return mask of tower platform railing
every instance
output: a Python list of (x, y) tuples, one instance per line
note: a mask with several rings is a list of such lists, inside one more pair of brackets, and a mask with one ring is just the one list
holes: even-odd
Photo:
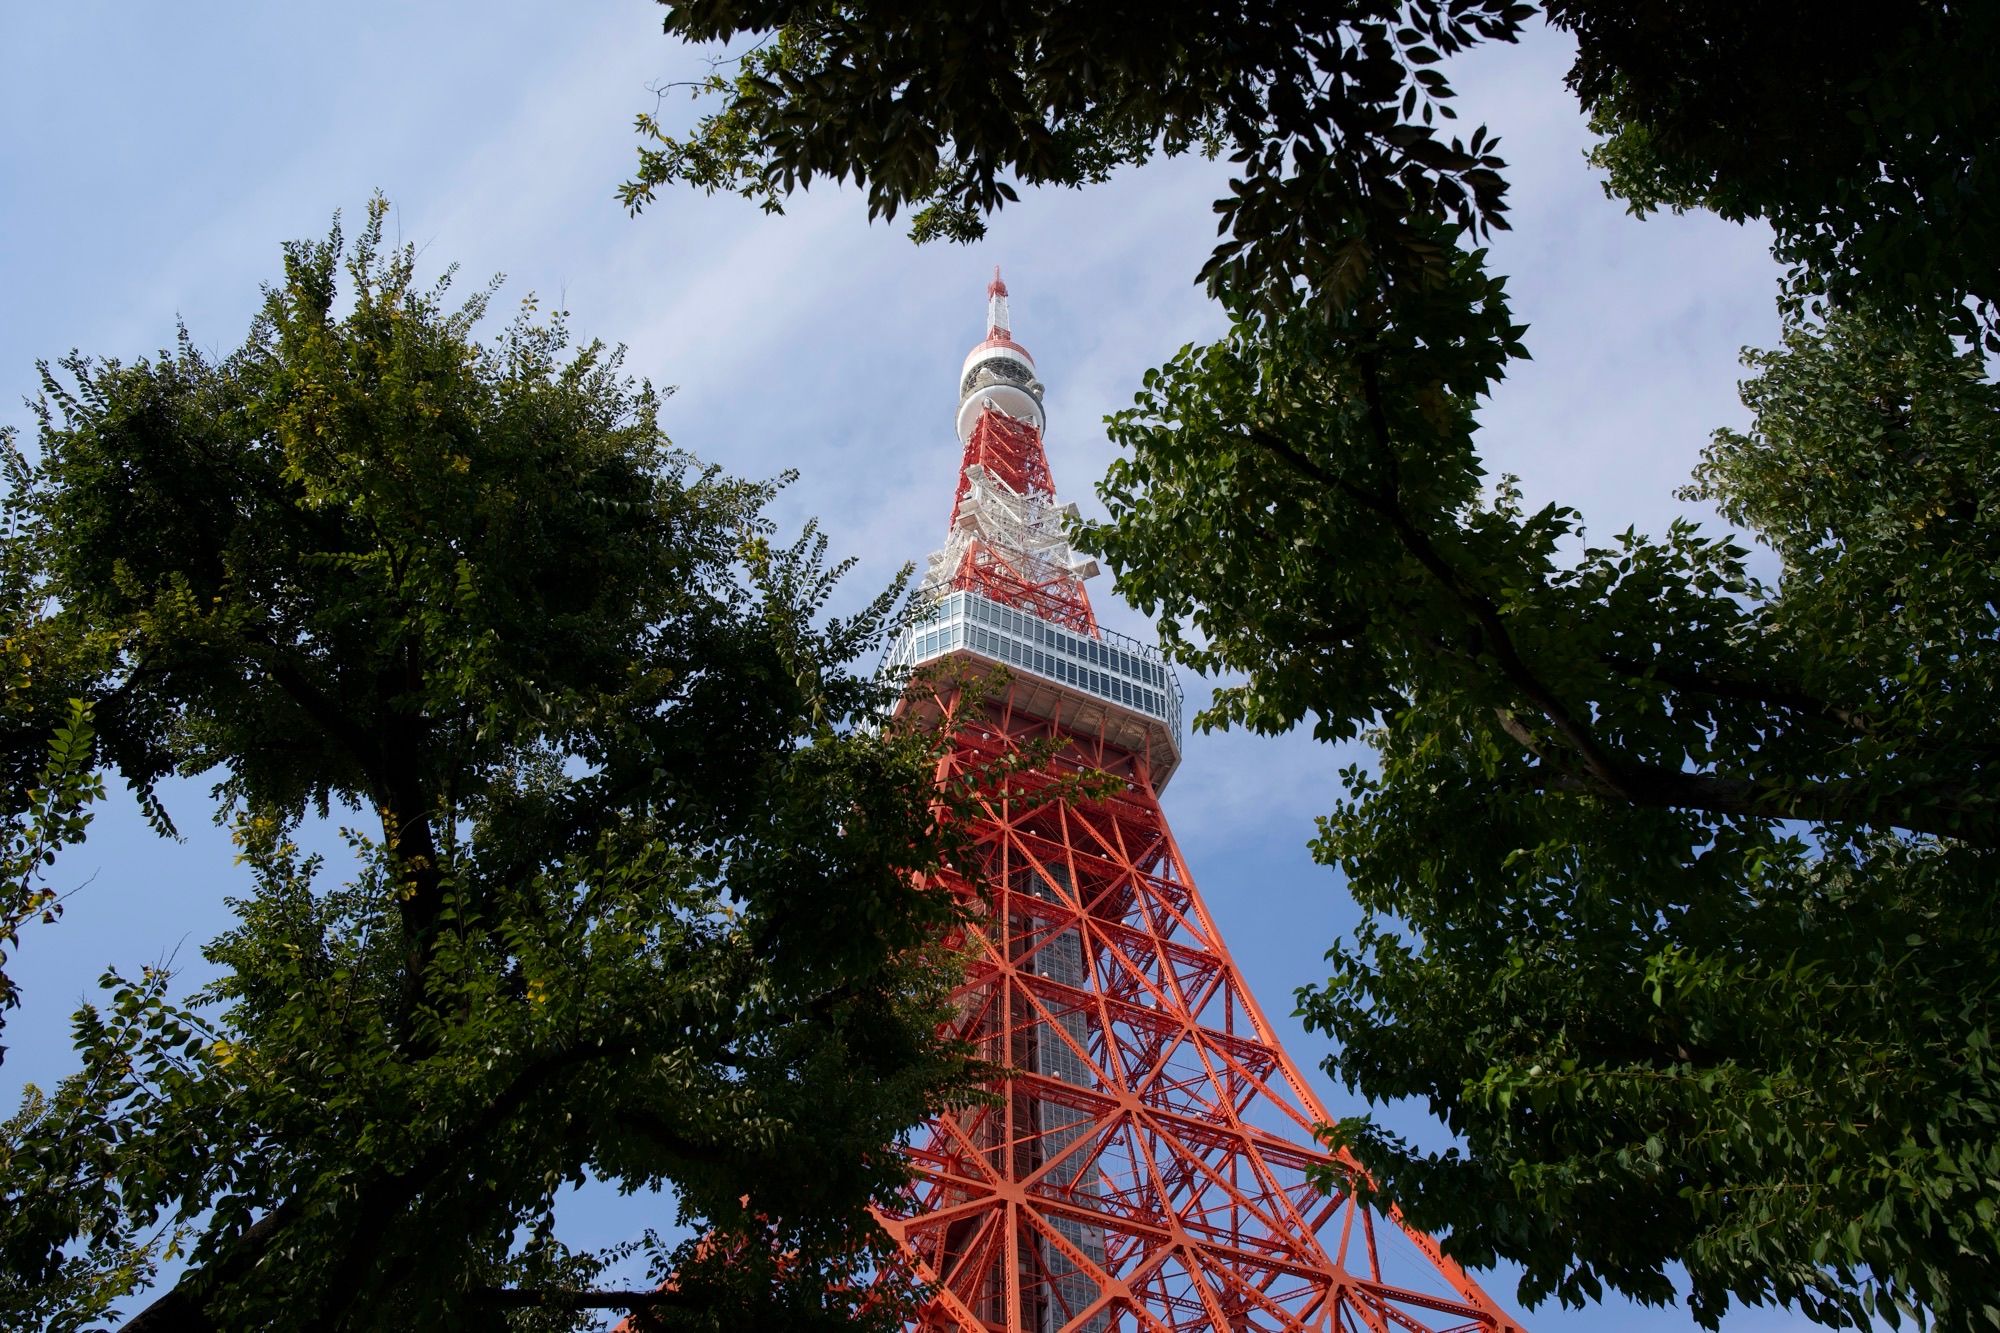
[(923, 610), (887, 649), (882, 666), (885, 673), (907, 672), (954, 654), (970, 654), (1077, 691), (1165, 725), (1172, 737), (1181, 735), (1184, 699), (1178, 680), (1157, 649), (1131, 637), (1101, 628), (1096, 637), (1080, 634), (969, 590), (949, 591)]

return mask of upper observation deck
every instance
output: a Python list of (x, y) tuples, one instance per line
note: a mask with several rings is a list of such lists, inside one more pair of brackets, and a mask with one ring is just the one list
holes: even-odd
[(1179, 682), (1156, 648), (1101, 627), (1095, 636), (1079, 633), (967, 588), (939, 596), (890, 647), (882, 664), (886, 672), (905, 672), (951, 658), (1007, 667), (1014, 679), (1013, 706), (1072, 730), (1102, 735), (1107, 743), (1146, 759), (1154, 790), (1162, 789), (1179, 763), (1184, 700)]

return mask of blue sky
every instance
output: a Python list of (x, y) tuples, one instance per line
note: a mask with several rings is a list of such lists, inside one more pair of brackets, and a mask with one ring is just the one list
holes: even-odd
[[(1154, 166), (1090, 191), (1029, 194), (975, 247), (913, 247), (896, 226), (870, 226), (854, 193), (817, 189), (776, 219), (741, 201), (669, 192), (637, 220), (612, 195), (633, 162), (632, 115), (655, 105), (648, 88), (699, 74), (699, 55), (668, 43), (651, 0), (425, 6), (361, 0), (335, 7), (222, 1), (172, 6), (71, 0), (0, 8), (0, 414), (0, 421), (29, 429), (35, 362), (73, 349), (131, 360), (169, 343), (178, 318), (205, 349), (239, 343), (285, 239), (323, 234), (336, 207), (355, 217), (376, 188), (393, 200), (392, 233), (417, 244), (430, 271), (456, 262), (467, 289), (505, 272), (500, 308), (530, 293), (570, 311), (577, 332), (628, 345), (630, 370), (676, 388), (663, 417), (677, 443), (740, 474), (802, 473), (780, 508), (790, 524), (817, 514), (837, 548), (861, 559), (848, 593), (858, 602), (942, 541), (957, 457), (951, 425), (960, 358), (983, 333), (983, 284), (997, 261), (1012, 289), (1016, 337), (1034, 352), (1049, 388), (1049, 455), (1064, 495), (1101, 514), (1091, 489), (1111, 455), (1100, 418), (1129, 402), (1141, 371), (1221, 326), (1190, 280), (1210, 247), (1222, 169), (1199, 160)], [(1581, 160), (1589, 136), (1561, 83), (1567, 49), (1542, 32), (1522, 48), (1487, 50), (1449, 64), (1468, 127), (1482, 120), (1503, 137), (1516, 229), (1493, 244), (1536, 359), (1517, 368), (1481, 417), (1488, 468), (1520, 474), (1530, 503), (1557, 499), (1580, 508), (1594, 531), (1659, 530), (1687, 508), (1673, 498), (1711, 429), (1744, 420), (1734, 393), (1739, 347), (1774, 342), (1773, 269), (1762, 233), (1701, 217), (1628, 220)], [(1305, 855), (1313, 817), (1331, 806), (1348, 752), (1295, 738), (1195, 735), (1165, 803), (1197, 879), (1250, 982), (1309, 1071), (1325, 1050), (1287, 1017), (1293, 988), (1322, 976), (1321, 953), (1354, 914), (1337, 878)], [(171, 953), (198, 968), (198, 945), (228, 922), (222, 899), (238, 884), (225, 838), (207, 825), (200, 782), (169, 797), (188, 840), (163, 846), (118, 799), (59, 873), (73, 892), (64, 921), (25, 937), (15, 970), (28, 999), (8, 1023), (0, 1103), (67, 1068), (67, 1015), (107, 964), (133, 968)], [(1532, 1329), (1690, 1329), (1685, 1312), (1608, 1308), (1529, 1315)], [(640, 1203), (584, 1200), (577, 1223), (600, 1241), (617, 1240), (649, 1220)], [(1730, 1333), (1808, 1326), (1783, 1312), (1745, 1311), (1724, 1323)], [(1151, 638), (1101, 579), (1091, 589), (1106, 623)], [(683, 124), (693, 109), (670, 94), (661, 114)], [(1435, 1127), (1399, 1114), (1406, 1131), (1435, 1138)], [(1495, 1273), (1486, 1285), (1509, 1300), (1513, 1279)], [(1335, 1113), (1352, 1102), (1319, 1079)]]

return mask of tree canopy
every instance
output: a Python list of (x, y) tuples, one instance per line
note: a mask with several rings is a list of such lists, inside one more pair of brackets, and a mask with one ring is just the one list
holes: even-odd
[[(734, 480), (668, 444), (658, 425), (659, 394), (533, 306), (482, 342), (489, 289), (454, 307), (445, 281), (420, 285), (412, 250), (384, 247), (379, 198), (358, 233), (293, 244), (244, 345), (216, 360), (183, 334), (156, 358), (128, 364), (73, 356), (45, 370), (37, 456), (13, 455), (8, 547), (8, 762), (42, 778), (10, 814), (8, 938), (48, 890), (31, 873), (88, 812), (93, 754), (145, 794), (165, 774), (210, 774), (242, 858), (234, 928), (205, 948), (221, 979), (189, 998), (160, 969), (104, 977), (105, 997), (76, 1016), (80, 1070), (8, 1120), (0, 1183), (0, 1323), (74, 1329), (143, 1305), (130, 1329), (572, 1327), (593, 1309), (624, 1308), (649, 1329), (848, 1326), (890, 1321), (895, 1300), (863, 1297), (868, 1205), (902, 1180), (892, 1139), (961, 1086), (965, 1061), (934, 1038), (950, 961), (929, 947), (955, 909), (925, 881), (953, 846), (929, 785), (933, 739), (878, 724), (883, 688), (852, 669), (894, 616), (894, 589), (846, 620), (825, 614), (839, 567), (814, 531), (786, 543), (764, 514), (777, 485)], [(555, 1203), (590, 1178), (632, 1191), (666, 1187), (700, 1240), (593, 1253), (566, 1246)], [(296, 831), (312, 812), (350, 822), (351, 870), (301, 852)], [(650, 1262), (641, 1291), (599, 1291), (593, 1282), (617, 1259)], [(166, 1292), (137, 1295), (165, 1258), (186, 1266)]]
[(1335, 1043), (1327, 1068), (1368, 1099), (1423, 1098), (1462, 1146), (1426, 1155), (1357, 1119), (1340, 1130), (1382, 1188), (1462, 1261), (1521, 1263), (1525, 1298), (1674, 1300), (1677, 1263), (1694, 1316), (1712, 1327), (1732, 1303), (1786, 1302), (1833, 1326), (1915, 1314), (1956, 1330), (2000, 1324), (2000, 1130), (1995, 1065), (1996, 747), (1996, 390), (1972, 344), (1995, 348), (1992, 6), (1551, 3), (1546, 16), (1578, 43), (1570, 83), (1603, 139), (1595, 159), (1634, 210), (1699, 207), (1771, 223), (1786, 276), (1784, 346), (1748, 355), (1751, 430), (1717, 433), (1690, 490), (1778, 554), (1780, 578), (1759, 582), (1736, 541), (1677, 522), (1666, 534), (1587, 543), (1581, 515), (1556, 504), (1531, 513), (1478, 455), (1478, 404), (1526, 345), (1480, 242), (1506, 221), (1506, 166), (1485, 128), (1453, 134), (1448, 58), (1476, 43), (1513, 41), (1535, 11), (1496, 0), (1371, 0), (1313, 12), (1287, 7), (668, 3), (669, 33), (746, 47), (695, 92), (709, 101), (686, 133), (647, 116), (630, 206), (671, 182), (738, 191), (773, 208), (815, 179), (857, 180), (877, 216), (915, 208), (914, 235), (967, 239), (1023, 185), (1086, 186), (1162, 153), (1226, 154), (1234, 171), (1203, 280), (1233, 318), (1228, 337), (1175, 355), (1109, 425), (1125, 452), (1101, 487), (1111, 520), (1080, 532), (1184, 664), (1230, 677), (1197, 724), (1368, 740), (1314, 843), (1365, 911), (1300, 1011)]

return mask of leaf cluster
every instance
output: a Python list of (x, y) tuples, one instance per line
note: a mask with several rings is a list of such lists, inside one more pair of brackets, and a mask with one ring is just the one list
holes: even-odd
[(969, 240), (983, 234), (985, 217), (1018, 197), (1017, 186), (1100, 184), (1120, 167), (1192, 151), (1229, 156), (1239, 175), (1216, 209), (1223, 238), (1202, 274), (1216, 292), (1278, 309), (1301, 286), (1347, 300), (1380, 271), (1407, 282), (1440, 262), (1431, 223), (1441, 217), (1474, 231), (1505, 224), (1503, 165), (1483, 127), (1466, 139), (1443, 137), (1453, 93), (1437, 66), (1442, 58), (1483, 40), (1511, 41), (1533, 8), (1503, 0), (1364, 0), (1315, 11), (1196, 3), (1075, 5), (995, 3), (951, 7), (807, 3), (663, 3), (666, 31), (693, 43), (755, 42), (691, 86), (696, 99), (721, 101), (683, 134), (644, 114), (638, 170), (620, 193), (635, 211), (671, 182), (738, 193), (772, 210), (817, 179), (855, 180), (867, 194), (871, 218), (914, 208), (913, 236)]
[(1774, 253), (1789, 269), (1786, 294), (1793, 309), (1850, 308), (1862, 302), (1920, 324), (1941, 324), (2000, 351), (1999, 184), (1990, 152), (1991, 127), (2000, 108), (1990, 65), (2000, 26), (1992, 6), (1897, 0), (1840, 0), (1836, 3), (1597, 3), (1551, 0), (1549, 20), (1575, 36), (1579, 51), (1568, 80), (1602, 140), (1591, 152), (1609, 195), (1627, 200), (1634, 213), (1701, 208), (1733, 220), (1763, 219), (1774, 228)]

